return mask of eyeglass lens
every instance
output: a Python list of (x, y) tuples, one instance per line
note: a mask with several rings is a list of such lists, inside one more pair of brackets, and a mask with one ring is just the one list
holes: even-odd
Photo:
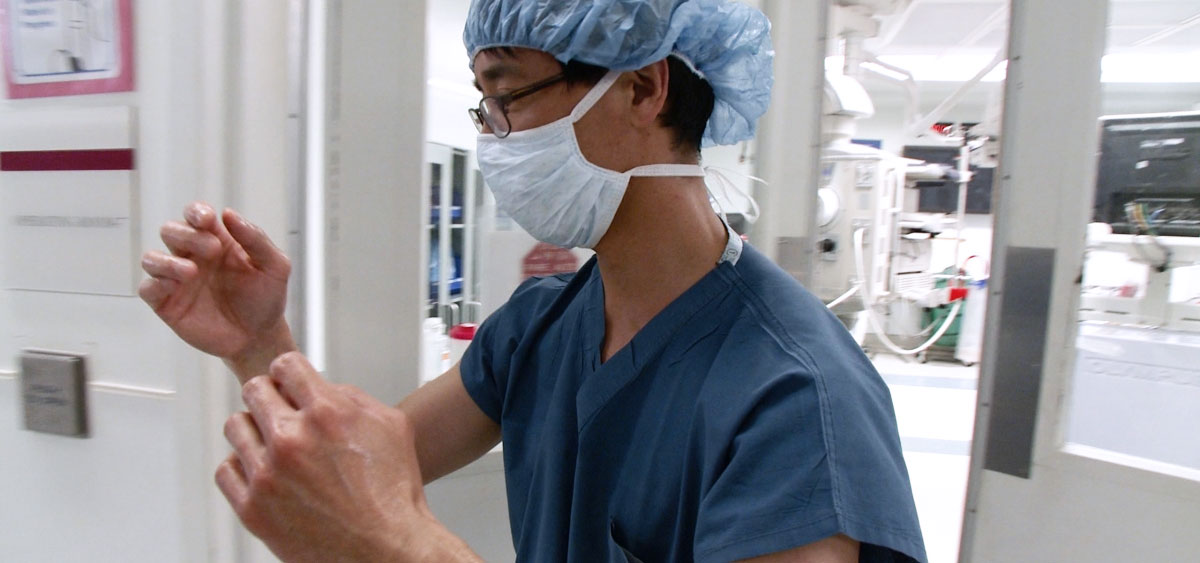
[(509, 134), (510, 130), (510, 125), (499, 100), (494, 98), (485, 98), (481, 101), (480, 108), (480, 116), (484, 122), (496, 136), (503, 137)]

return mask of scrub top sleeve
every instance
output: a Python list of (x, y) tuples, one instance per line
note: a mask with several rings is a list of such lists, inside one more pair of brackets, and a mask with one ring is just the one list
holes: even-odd
[[(840, 533), (837, 513), (830, 496), (831, 483), (816, 383), (811, 377), (789, 374), (760, 389), (750, 405), (735, 413), (742, 420), (724, 455), (713, 454), (715, 479), (702, 499), (697, 521), (695, 551), (697, 561), (731, 561), (771, 554), (803, 546)], [(720, 443), (706, 444), (708, 451), (721, 451)], [(713, 441), (726, 440), (730, 437), (713, 436)]]
[(559, 278), (530, 278), (519, 285), (508, 301), (494, 312), (483, 322), (461, 360), (459, 365), (462, 381), (468, 393), (484, 413), (500, 425), (513, 354), (533, 319), (537, 317), (565, 282)]
[(459, 369), (463, 384), (469, 395), (486, 415), (500, 425), (505, 384), (496, 375), (506, 371), (498, 370), (492, 359), (498, 356), (492, 352), (497, 340), (497, 332), (502, 332), (497, 326), (505, 323), (503, 307), (481, 325), (471, 343), (460, 361)]
[(714, 477), (701, 502), (696, 529), (695, 552), (697, 561), (731, 561), (784, 552), (842, 533), (863, 543), (863, 561), (912, 561), (905, 551), (923, 558), (919, 528), (914, 518), (909, 529), (899, 529), (886, 516), (901, 507), (892, 506), (897, 487), (910, 496), (907, 485), (892, 474), (894, 465), (887, 451), (859, 452), (850, 465), (838, 461), (837, 447), (857, 448), (861, 443), (839, 443), (818, 377), (800, 372), (778, 377), (758, 389), (742, 412), (728, 449), (721, 450), (718, 443), (705, 444), (713, 457), (710, 461)]

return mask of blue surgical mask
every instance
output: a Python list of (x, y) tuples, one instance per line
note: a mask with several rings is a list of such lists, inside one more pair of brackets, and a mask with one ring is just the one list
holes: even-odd
[(638, 176), (704, 177), (706, 172), (699, 165), (663, 164), (641, 166), (622, 173), (606, 169), (588, 162), (580, 150), (574, 126), (608, 90), (619, 76), (620, 72), (610, 71), (577, 105), (570, 115), (544, 126), (512, 133), (502, 140), (489, 133), (479, 135), (477, 154), (480, 170), (496, 198), (498, 207), (538, 240), (566, 248), (594, 248), (607, 231), (623, 198), (631, 177)]

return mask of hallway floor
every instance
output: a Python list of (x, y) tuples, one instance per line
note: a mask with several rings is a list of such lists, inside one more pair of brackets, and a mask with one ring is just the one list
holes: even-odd
[(978, 366), (966, 367), (958, 363), (932, 362), (923, 364), (880, 353), (873, 358), (873, 362), (891, 390), (906, 460), (930, 563), (950, 563), (957, 562), (969, 467), (969, 459), (975, 412)]

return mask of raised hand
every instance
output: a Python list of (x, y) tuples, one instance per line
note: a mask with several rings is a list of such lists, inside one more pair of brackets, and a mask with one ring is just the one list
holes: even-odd
[(404, 411), (383, 404), (356, 388), (326, 383), (300, 353), (287, 353), (271, 362), (268, 374), (254, 377), (243, 386), (243, 398), (249, 412), (237, 413), (226, 422), (225, 434), (235, 451), (216, 471), (216, 482), (243, 523), (284, 561), (479, 561), (467, 546), (436, 521), (426, 504), (411, 423)]
[(185, 222), (170, 221), (161, 228), (161, 237), (171, 254), (151, 250), (143, 256), (142, 267), (151, 277), (142, 282), (138, 294), (181, 338), (196, 348), (229, 361), (242, 380), (264, 372), (272, 358), (296, 348), (284, 318), (290, 261), (269, 239), (261, 229), (251, 224), (230, 208), (219, 215), (205, 203), (192, 203), (184, 211)]

